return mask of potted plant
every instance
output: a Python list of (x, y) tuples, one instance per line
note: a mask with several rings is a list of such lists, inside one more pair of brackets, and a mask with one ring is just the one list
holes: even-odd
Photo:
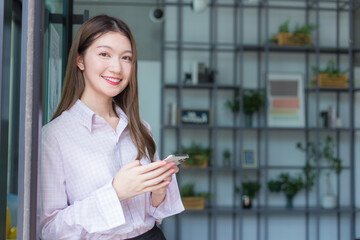
[(203, 168), (208, 166), (208, 163), (211, 156), (212, 150), (208, 147), (204, 147), (200, 144), (198, 144), (194, 142), (193, 141), (189, 147), (182, 147), (182, 153), (185, 153), (189, 155), (189, 158), (183, 163), (182, 164), (183, 167), (201, 167)]
[(240, 103), (239, 92), (237, 89), (235, 92), (232, 100), (228, 100), (225, 102), (225, 106), (229, 109), (235, 114), (237, 114), (239, 112), (240, 108)]
[[(261, 184), (259, 182), (255, 181), (245, 181), (243, 182), (242, 183), (242, 190), (241, 194), (242, 206), (244, 208), (251, 208), (252, 206), (252, 200), (253, 200), (260, 189), (261, 188)], [(240, 189), (237, 187), (235, 187), (235, 191), (236, 193), (240, 193)]]
[(190, 183), (183, 185), (180, 190), (182, 201), (185, 208), (186, 209), (191, 210), (195, 209), (199, 210), (204, 209), (206, 204), (205, 200), (210, 198), (211, 194), (203, 192), (199, 193), (196, 193), (194, 189), (195, 185), (194, 183)]
[(292, 32), (290, 32), (289, 27), (290, 19), (289, 19), (279, 26), (279, 30), (277, 35), (273, 36), (270, 41), (275, 44), (282, 45), (298, 45), (302, 46), (307, 45), (311, 45), (312, 40), (311, 37), (311, 31), (315, 30), (315, 25), (311, 24), (303, 24), (300, 28), (297, 23), (295, 30)]
[(271, 180), (267, 183), (269, 191), (277, 193), (282, 192), (285, 194), (287, 202), (286, 207), (290, 209), (293, 208), (293, 199), (296, 194), (301, 190), (305, 188), (305, 185), (301, 174), (298, 175), (298, 177), (293, 177), (291, 176), (287, 173), (281, 173), (275, 180)]
[[(245, 115), (245, 126), (252, 126), (252, 117), (253, 113), (258, 112), (260, 109), (264, 104), (264, 95), (263, 91), (257, 90), (248, 90), (244, 91), (242, 100), (243, 102), (243, 111)], [(239, 93), (240, 92), (236, 91), (233, 99), (231, 100), (227, 100), (225, 104), (225, 106), (229, 108), (235, 114), (239, 112), (240, 106)]]
[(322, 199), (322, 206), (325, 208), (333, 208), (337, 206), (336, 196), (331, 185), (330, 178), (332, 171), (338, 175), (342, 172), (342, 160), (335, 156), (335, 150), (336, 146), (331, 136), (327, 136), (324, 143), (320, 143), (318, 150), (314, 142), (308, 142), (304, 147), (299, 141), (297, 144), (297, 148), (302, 151), (308, 154), (309, 161), (307, 161), (309, 170), (309, 172), (314, 168), (310, 164), (310, 162), (314, 162), (314, 165), (317, 161), (325, 161), (329, 167), (329, 169), (326, 173), (326, 192)]
[(244, 91), (243, 98), (243, 109), (245, 116), (245, 126), (252, 126), (252, 119), (253, 113), (258, 112), (263, 105), (264, 107), (264, 95), (262, 91), (248, 90), (249, 91)]
[(229, 149), (225, 149), (223, 152), (223, 166), (226, 167), (230, 167), (231, 163), (231, 153)]
[(312, 66), (313, 74), (311, 83), (312, 87), (316, 87), (316, 76), (318, 73), (318, 86), (321, 87), (331, 87), (344, 88), (348, 87), (348, 78), (346, 74), (345, 75), (346, 71), (340, 71), (340, 69), (336, 67), (334, 61), (330, 60), (327, 65), (328, 66), (324, 69), (318, 69), (314, 66)]

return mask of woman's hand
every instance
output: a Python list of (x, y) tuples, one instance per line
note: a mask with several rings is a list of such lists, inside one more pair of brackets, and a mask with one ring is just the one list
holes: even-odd
[(112, 184), (118, 196), (120, 201), (127, 199), (146, 192), (151, 192), (159, 190), (159, 192), (163, 192), (165, 188), (165, 192), (171, 180), (171, 175), (176, 171), (173, 164), (162, 161), (158, 161), (145, 165), (141, 165), (139, 160), (135, 160), (135, 161), (127, 164), (122, 167), (116, 174), (113, 180)]
[[(167, 185), (163, 187), (158, 189), (151, 192), (151, 196), (152, 204), (154, 207), (158, 207), (164, 199), (165, 198), (168, 186), (169, 185)], [(172, 170), (174, 170), (173, 174), (178, 172), (179, 170), (179, 168), (172, 162), (171, 162), (166, 165), (170, 165)], [(172, 175), (168, 177), (163, 181), (167, 181), (171, 182), (172, 178)]]

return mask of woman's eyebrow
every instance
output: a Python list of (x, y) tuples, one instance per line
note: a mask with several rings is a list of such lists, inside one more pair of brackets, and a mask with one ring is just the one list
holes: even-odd
[[(110, 46), (106, 45), (101, 45), (96, 48), (107, 48), (111, 50), (115, 50)], [(126, 50), (122, 51), (125, 52), (132, 53), (132, 50)]]

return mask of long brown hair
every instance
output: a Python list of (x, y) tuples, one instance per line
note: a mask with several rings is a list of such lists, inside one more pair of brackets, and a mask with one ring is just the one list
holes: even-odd
[(83, 56), (90, 45), (99, 37), (108, 32), (119, 32), (127, 37), (131, 43), (132, 51), (132, 69), (128, 86), (119, 94), (113, 98), (114, 102), (124, 111), (128, 118), (129, 128), (131, 138), (138, 150), (137, 159), (140, 159), (146, 156), (153, 162), (156, 149), (155, 143), (149, 131), (140, 120), (138, 98), (137, 71), (137, 53), (135, 41), (130, 29), (124, 22), (119, 19), (105, 15), (98, 15), (87, 20), (79, 29), (72, 44), (69, 54), (64, 81), (62, 96), (58, 107), (52, 119), (52, 120), (59, 116), (66, 110), (70, 109), (81, 96), (84, 90), (85, 85), (85, 81), (81, 70), (77, 67), (76, 60), (78, 56)]

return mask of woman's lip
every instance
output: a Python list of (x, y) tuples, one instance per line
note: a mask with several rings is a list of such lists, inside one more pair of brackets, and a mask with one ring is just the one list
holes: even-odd
[(102, 76), (104, 80), (108, 82), (109, 84), (114, 85), (118, 85), (121, 81), (121, 79), (116, 77), (112, 77)]

